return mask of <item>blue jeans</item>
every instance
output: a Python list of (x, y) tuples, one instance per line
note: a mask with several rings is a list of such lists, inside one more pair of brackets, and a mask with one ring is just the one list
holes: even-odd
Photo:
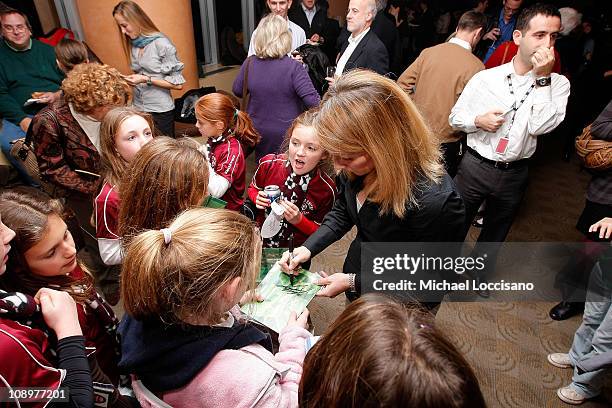
[(17, 125), (2, 118), (2, 127), (0, 130), (0, 147), (7, 159), (15, 168), (18, 172), (24, 183), (28, 185), (37, 186), (37, 185), (29, 176), (22, 166), (19, 160), (17, 160), (11, 156), (10, 151), (12, 146), (11, 142), (26, 136), (25, 132)]
[[(612, 271), (604, 271), (598, 261), (593, 268), (591, 273), (582, 324), (576, 331), (569, 356), (574, 366), (578, 360), (586, 359), (604, 352), (612, 351), (612, 288), (609, 275)], [(578, 373), (578, 368), (574, 368), (571, 387), (576, 391), (587, 398), (591, 398), (600, 394), (603, 383), (605, 368), (589, 372)]]

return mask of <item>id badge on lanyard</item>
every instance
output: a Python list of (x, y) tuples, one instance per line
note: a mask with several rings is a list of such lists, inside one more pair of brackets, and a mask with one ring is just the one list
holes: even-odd
[[(509, 144), (509, 135), (515, 120), (516, 113), (525, 101), (530, 93), (535, 87), (535, 83), (533, 83), (527, 91), (521, 100), (517, 104), (516, 99), (510, 109), (512, 113), (512, 117), (510, 123), (504, 136), (501, 137), (498, 142), (495, 151), (495, 153), (502, 156), (506, 154)], [(512, 84), (511, 74), (508, 74), (507, 78), (511, 96), (514, 96), (514, 90)]]
[(508, 135), (506, 135), (499, 140), (497, 146), (494, 152), (500, 155), (505, 155), (507, 151), (509, 143), (509, 139)]

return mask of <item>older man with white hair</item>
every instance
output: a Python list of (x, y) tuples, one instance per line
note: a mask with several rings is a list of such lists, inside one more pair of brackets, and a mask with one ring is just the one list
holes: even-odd
[(389, 59), (387, 50), (385, 46), (377, 36), (370, 28), (373, 21), (376, 15), (376, 0), (351, 0), (349, 4), (346, 22), (348, 30), (351, 34), (341, 47), (340, 56), (337, 62), (336, 76), (355, 68), (366, 68), (384, 75), (389, 71)]

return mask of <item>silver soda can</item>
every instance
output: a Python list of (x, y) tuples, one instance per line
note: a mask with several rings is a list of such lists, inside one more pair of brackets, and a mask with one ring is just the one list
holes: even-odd
[(269, 185), (264, 187), (264, 191), (266, 194), (271, 203), (275, 201), (280, 198), (281, 192), (279, 186), (275, 185)]

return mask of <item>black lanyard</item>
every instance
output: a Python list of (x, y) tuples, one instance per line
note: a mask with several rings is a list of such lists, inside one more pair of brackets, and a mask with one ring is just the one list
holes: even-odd
[(511, 108), (513, 112), (507, 132), (507, 137), (514, 123), (515, 119), (516, 113), (525, 101), (531, 92), (535, 87), (535, 80), (531, 85), (522, 98), (517, 104), (516, 100), (514, 96), (514, 91), (512, 83), (511, 74), (508, 74), (507, 77), (510, 94), (512, 95), (514, 100), (513, 104)]

